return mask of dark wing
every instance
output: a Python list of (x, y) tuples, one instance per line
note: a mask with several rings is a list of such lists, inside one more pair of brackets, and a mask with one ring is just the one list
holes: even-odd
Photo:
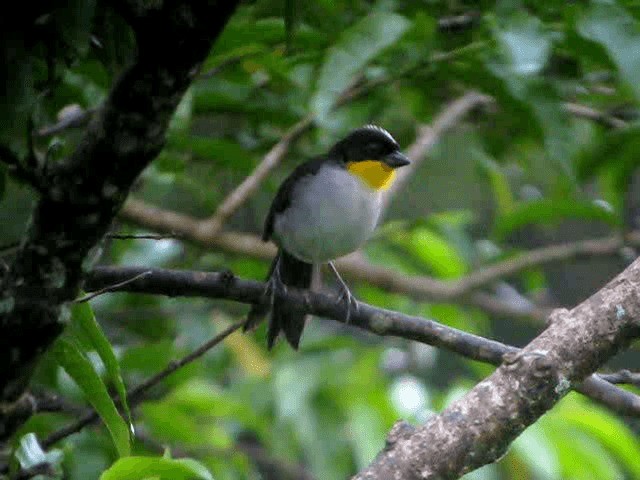
[(263, 241), (267, 241), (271, 238), (273, 231), (275, 215), (284, 211), (289, 207), (293, 190), (298, 181), (306, 176), (314, 174), (318, 172), (323, 163), (327, 160), (326, 157), (317, 157), (299, 165), (293, 171), (282, 183), (272, 203), (264, 225), (264, 228), (262, 237)]

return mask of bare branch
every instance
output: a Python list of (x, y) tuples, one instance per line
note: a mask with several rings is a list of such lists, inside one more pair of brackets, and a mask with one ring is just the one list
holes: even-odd
[(636, 387), (640, 388), (640, 372), (632, 372), (626, 369), (624, 369), (617, 372), (604, 374), (600, 374), (600, 377), (609, 382), (613, 384), (630, 384)]
[(77, 299), (72, 303), (82, 303), (90, 301), (92, 299), (109, 292), (116, 291), (120, 289), (124, 286), (146, 276), (150, 274), (151, 272), (147, 270), (129, 279), (124, 280), (116, 284), (108, 286)]
[(592, 120), (606, 127), (614, 129), (624, 128), (628, 125), (626, 121), (611, 115), (604, 113), (592, 108), (578, 103), (566, 102), (563, 106), (565, 110), (575, 116)]
[(12, 480), (27, 480), (37, 476), (41, 478), (51, 478), (58, 475), (54, 467), (49, 462), (43, 462), (32, 466), (26, 469), (21, 469), (17, 474), (12, 477)]
[(227, 58), (222, 61), (217, 65), (201, 73), (199, 77), (201, 79), (208, 79), (213, 77), (217, 75), (222, 71), (227, 68), (240, 62), (246, 58), (257, 54), (257, 51), (249, 51), (251, 52), (246, 52)]
[[(351, 314), (350, 324), (382, 336), (395, 336), (441, 347), (472, 359), (496, 365), (500, 364), (504, 355), (518, 352), (517, 348), (442, 325), (437, 322), (375, 307), (359, 302), (357, 311)], [(256, 281), (239, 279), (229, 272), (201, 272), (152, 269), (150, 275), (121, 287), (120, 291), (176, 296), (218, 298), (251, 304), (261, 300), (264, 290), (264, 284)], [(331, 296), (289, 288), (287, 295), (292, 307), (309, 313), (343, 322), (345, 317), (344, 305)], [(620, 413), (640, 416), (640, 398), (605, 382), (606, 385), (598, 384), (596, 379), (590, 379), (578, 390), (598, 400), (607, 401), (607, 405)], [(130, 278), (143, 270), (137, 267), (98, 267), (88, 275), (86, 289), (91, 290), (116, 283), (123, 278)]]
[(257, 189), (270, 172), (274, 168), (279, 164), (289, 150), (290, 145), (300, 137), (306, 130), (310, 128), (313, 122), (313, 116), (308, 116), (301, 120), (289, 129), (282, 138), (266, 155), (250, 175), (245, 178), (242, 183), (227, 196), (211, 218), (201, 221), (199, 226), (202, 235), (213, 236), (219, 232), (225, 222)]
[(469, 92), (445, 106), (431, 124), (420, 126), (415, 141), (407, 148), (407, 155), (412, 162), (409, 166), (399, 169), (396, 179), (385, 196), (383, 212), (390, 201), (404, 186), (418, 168), (426, 156), (445, 133), (459, 123), (464, 116), (476, 108), (494, 102), (491, 97), (474, 92)]
[(526, 269), (557, 261), (566, 260), (582, 257), (613, 255), (617, 254), (624, 246), (640, 246), (640, 232), (630, 232), (623, 237), (618, 235), (599, 239), (591, 239), (546, 246), (522, 253), (498, 263), (484, 267), (460, 279), (450, 283), (452, 290), (456, 291), (455, 295), (460, 295), (499, 279), (507, 277)]
[[(173, 233), (171, 234), (109, 234), (105, 236), (110, 239), (119, 240), (141, 239), (154, 240), (177, 239), (179, 240), (183, 238), (178, 234)], [(0, 253), (2, 250), (0, 247)]]
[(449, 16), (443, 17), (438, 19), (438, 29), (443, 32), (450, 33), (455, 33), (468, 30), (476, 26), (481, 18), (481, 13), (475, 9), (460, 15)]

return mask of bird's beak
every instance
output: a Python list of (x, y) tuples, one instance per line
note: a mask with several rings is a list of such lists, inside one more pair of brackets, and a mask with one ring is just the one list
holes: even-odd
[(393, 168), (396, 168), (408, 165), (412, 162), (403, 154), (399, 151), (395, 151), (384, 158), (384, 163)]

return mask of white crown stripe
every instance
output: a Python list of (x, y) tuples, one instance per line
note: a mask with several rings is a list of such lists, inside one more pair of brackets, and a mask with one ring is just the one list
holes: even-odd
[(379, 126), (373, 124), (370, 124), (363, 126), (362, 129), (365, 129), (377, 131), (383, 134), (390, 140), (395, 143), (396, 143), (396, 141), (390, 133), (385, 129)]

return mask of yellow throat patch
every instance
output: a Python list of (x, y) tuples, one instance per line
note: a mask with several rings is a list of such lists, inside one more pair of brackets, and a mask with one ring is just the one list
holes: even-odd
[(385, 190), (389, 188), (395, 177), (396, 173), (394, 169), (381, 161), (375, 160), (363, 160), (365, 161), (351, 162), (347, 163), (347, 170), (351, 173), (357, 176), (364, 181), (366, 185), (376, 190)]

